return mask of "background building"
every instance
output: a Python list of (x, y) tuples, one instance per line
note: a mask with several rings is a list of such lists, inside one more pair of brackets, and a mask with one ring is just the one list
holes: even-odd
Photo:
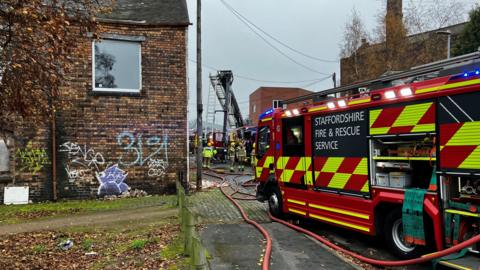
[(373, 44), (369, 44), (366, 40), (362, 40), (362, 45), (353, 53), (348, 57), (342, 58), (340, 63), (341, 77), (341, 86), (376, 78), (386, 73), (392, 73), (408, 69), (412, 67), (421, 65), (433, 62), (447, 58), (447, 43), (448, 35), (444, 34), (450, 31), (451, 39), (451, 49), (456, 45), (457, 38), (465, 26), (465, 22), (429, 31), (406, 36), (406, 31), (403, 24), (402, 0), (387, 0), (387, 12), (385, 18), (385, 42)]
[[(252, 93), (249, 97), (249, 118), (253, 125), (256, 125), (259, 115), (269, 108), (272, 108), (272, 104), (273, 100), (286, 100), (292, 98), (301, 96), (313, 93), (313, 92), (301, 88), (279, 87), (260, 87)], [(299, 104), (289, 104), (289, 107), (302, 106), (303, 102)]]

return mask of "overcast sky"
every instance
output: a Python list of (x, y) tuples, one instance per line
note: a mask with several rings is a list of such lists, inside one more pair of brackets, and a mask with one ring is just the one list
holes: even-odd
[[(307, 68), (297, 65), (273, 49), (257, 36), (225, 7), (220, 0), (203, 0), (202, 5), (202, 54), (203, 64), (221, 70), (232, 70), (235, 78), (233, 88), (245, 119), (248, 115), (248, 95), (261, 86), (281, 86), (300, 87), (315, 91), (331, 88), (334, 84), (330, 78), (321, 82), (285, 83), (271, 83), (248, 80), (239, 76), (268, 81), (292, 82), (318, 80), (327, 76), (321, 73), (330, 74), (336, 71), (339, 76), (339, 63), (324, 63), (304, 57), (274, 43), (284, 53)], [(228, 0), (224, 0), (242, 15), (279, 40), (306, 54), (328, 60), (339, 60), (339, 46), (341, 42), (345, 25), (354, 7), (359, 12), (368, 30), (374, 29), (376, 22), (375, 15), (384, 7), (383, 0)], [(189, 29), (189, 39), (188, 43), (189, 59), (196, 60), (196, 0), (187, 0), (190, 20), (193, 24)], [(193, 120), (196, 116), (196, 63), (189, 61), (188, 77), (189, 81), (189, 118)], [(205, 114), (207, 109), (207, 98), (209, 90), (209, 73), (216, 74), (214, 70), (203, 67), (203, 95)], [(462, 0), (467, 5), (471, 6), (479, 0)], [(414, 0), (425, 2), (426, 5), (433, 4), (435, 0)], [(221, 123), (221, 115), (217, 114), (217, 123)]]

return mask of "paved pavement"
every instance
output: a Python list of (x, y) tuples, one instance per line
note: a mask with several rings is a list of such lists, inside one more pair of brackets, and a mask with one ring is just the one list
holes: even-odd
[[(200, 223), (205, 224), (200, 235), (212, 259), (210, 263), (211, 269), (243, 269), (248, 270), (261, 268), (265, 245), (265, 241), (262, 235), (252, 226), (245, 223), (235, 206), (217, 189), (197, 193), (189, 198), (194, 213), (199, 219)], [(340, 259), (338, 255), (314, 241), (297, 232), (277, 223), (272, 223), (268, 217), (266, 210), (267, 205), (254, 201), (239, 201), (251, 219), (261, 223), (271, 235), (272, 241), (271, 269), (280, 270), (319, 269), (355, 269), (350, 263)], [(252, 177), (229, 177), (228, 181), (244, 182)], [(228, 190), (233, 193), (233, 188)]]

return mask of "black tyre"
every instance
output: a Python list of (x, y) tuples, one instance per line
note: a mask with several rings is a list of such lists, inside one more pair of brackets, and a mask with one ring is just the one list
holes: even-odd
[(418, 246), (405, 242), (403, 235), (402, 216), (402, 212), (400, 208), (398, 208), (386, 215), (384, 226), (384, 239), (389, 249), (389, 251), (399, 258), (404, 259), (410, 259), (419, 257), (423, 253), (422, 246)]
[(282, 198), (280, 190), (278, 186), (274, 186), (269, 193), (268, 201), (269, 209), (270, 213), (275, 217), (280, 218), (282, 218), (284, 214), (283, 211), (283, 207)]

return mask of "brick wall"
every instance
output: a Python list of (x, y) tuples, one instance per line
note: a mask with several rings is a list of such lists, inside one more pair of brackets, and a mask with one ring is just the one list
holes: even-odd
[[(186, 169), (186, 134), (187, 104), (186, 65), (186, 27), (156, 27), (108, 24), (103, 26), (102, 33), (146, 37), (141, 43), (142, 60), (142, 89), (140, 94), (99, 94), (92, 91), (92, 39), (85, 37), (79, 38), (79, 46), (84, 46), (90, 52), (86, 55), (72, 55), (76, 63), (62, 92), (63, 97), (71, 102), (71, 106), (57, 112), (56, 127), (56, 140), (57, 154), (56, 165), (59, 198), (96, 198), (100, 185), (98, 177), (108, 181), (125, 179), (124, 183), (133, 189), (141, 189), (154, 194), (172, 192), (177, 171)], [(10, 147), (11, 151), (30, 155), (12, 155), (10, 178), (15, 177), (17, 184), (30, 186), (30, 197), (35, 201), (51, 199), (52, 195), (52, 164), (50, 127), (47, 122), (44, 129), (32, 130), (26, 122), (25, 127), (18, 125), (15, 129), (15, 147)], [(109, 181), (102, 190), (112, 190), (114, 183)], [(0, 182), (0, 198), (3, 197), (3, 187), (7, 182)]]

